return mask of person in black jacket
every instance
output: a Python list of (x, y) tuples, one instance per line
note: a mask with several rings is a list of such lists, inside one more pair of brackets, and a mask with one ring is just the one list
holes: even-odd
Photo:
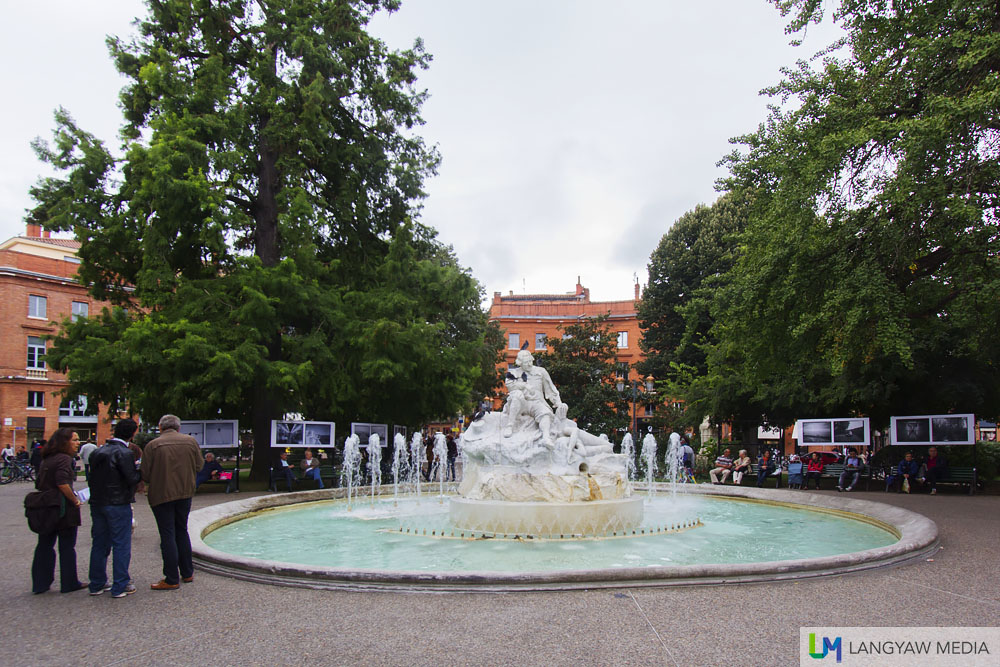
[[(89, 590), (91, 595), (100, 595), (109, 588), (113, 598), (123, 598), (135, 591), (129, 573), (132, 533), (132, 504), (135, 499), (135, 490), (141, 478), (134, 456), (128, 445), (137, 430), (137, 423), (131, 419), (123, 419), (115, 425), (113, 437), (90, 455), (90, 505), (92, 521), (92, 545), (89, 570)], [(107, 582), (107, 560), (113, 550), (112, 568), (113, 578), (110, 587)]]

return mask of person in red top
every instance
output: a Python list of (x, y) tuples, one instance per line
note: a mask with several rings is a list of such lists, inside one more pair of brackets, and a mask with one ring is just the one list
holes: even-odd
[(937, 494), (936, 484), (939, 480), (947, 475), (947, 462), (943, 456), (939, 456), (937, 448), (932, 446), (928, 451), (928, 458), (925, 465), (926, 469), (924, 477), (932, 495)]
[(815, 480), (816, 490), (819, 490), (820, 486), (820, 477), (821, 477), (824, 465), (818, 453), (817, 452), (813, 452), (808, 462), (805, 480), (805, 488), (808, 489), (810, 480)]

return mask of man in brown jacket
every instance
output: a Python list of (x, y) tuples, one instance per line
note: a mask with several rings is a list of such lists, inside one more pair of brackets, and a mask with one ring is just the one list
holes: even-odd
[(147, 444), (143, 452), (141, 463), (141, 479), (147, 486), (147, 497), (155, 518), (160, 536), (164, 578), (150, 587), (154, 590), (170, 590), (179, 588), (180, 581), (193, 582), (193, 562), (191, 545), (187, 525), (192, 499), (196, 489), (195, 478), (201, 466), (202, 460), (199, 446), (193, 437), (179, 433), (181, 423), (178, 417), (167, 414), (159, 419), (160, 436)]

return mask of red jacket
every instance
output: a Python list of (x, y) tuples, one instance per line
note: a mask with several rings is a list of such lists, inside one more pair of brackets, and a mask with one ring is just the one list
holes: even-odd
[(822, 460), (817, 460), (809, 459), (807, 467), (807, 472), (822, 472), (824, 465)]

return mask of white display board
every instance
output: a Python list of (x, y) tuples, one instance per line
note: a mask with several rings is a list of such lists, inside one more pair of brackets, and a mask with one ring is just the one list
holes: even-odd
[(782, 439), (783, 429), (779, 427), (766, 427), (762, 425), (758, 427), (757, 435), (758, 440), (775, 439)]
[(850, 418), (806, 419), (797, 421), (794, 430), (793, 437), (798, 440), (799, 446), (826, 446), (837, 447), (862, 446), (867, 447), (870, 443), (870, 420), (866, 417), (854, 417)]
[(201, 449), (222, 448), (235, 448), (240, 446), (238, 420), (182, 420), (180, 432), (194, 437)]
[(944, 414), (939, 415), (895, 416), (890, 418), (890, 444), (905, 446), (932, 445), (968, 445), (975, 444), (974, 423), (974, 414)]
[(363, 449), (367, 447), (370, 435), (374, 434), (378, 434), (380, 441), (380, 446), (384, 447), (388, 446), (388, 424), (362, 423), (351, 422), (351, 434), (359, 436), (360, 445)]
[(335, 441), (335, 422), (328, 422), (289, 420), (271, 420), (271, 447), (283, 448), (296, 447), (330, 447)]

